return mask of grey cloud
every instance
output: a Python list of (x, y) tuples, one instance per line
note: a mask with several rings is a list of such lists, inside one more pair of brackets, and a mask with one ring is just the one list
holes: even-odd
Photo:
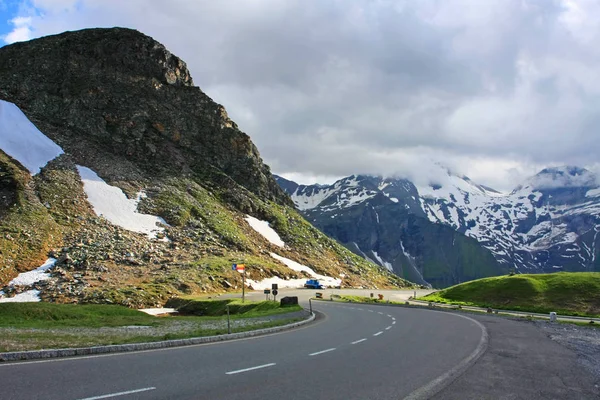
[(367, 173), (416, 175), (415, 170), (433, 171), (423, 163), (440, 161), (488, 185), (508, 189), (535, 166), (563, 164), (595, 165), (600, 146), (597, 133), (600, 126), (600, 49), (596, 45), (600, 36), (600, 9), (591, 2), (569, 2), (565, 0), (501, 0), (491, 1), (447, 0), (397, 1), (337, 0), (175, 1), (166, 6), (160, 0), (83, 0), (67, 14), (51, 0), (34, 0), (40, 10), (33, 20), (34, 33), (38, 35), (85, 27), (123, 25), (136, 28), (156, 38), (187, 62), (196, 83), (214, 99), (225, 105), (231, 117), (253, 138), (265, 160), (278, 173), (338, 176)]

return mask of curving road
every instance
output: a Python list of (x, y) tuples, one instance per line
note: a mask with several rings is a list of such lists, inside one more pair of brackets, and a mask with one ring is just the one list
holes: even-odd
[(318, 315), (316, 322), (296, 330), (250, 339), (153, 351), (115, 354), (85, 358), (61, 359), (0, 365), (0, 398), (5, 399), (142, 399), (245, 399), (401, 399), (453, 368), (475, 351), (482, 338), (482, 328), (476, 321), (455, 314), (391, 307), (326, 303), (312, 303)]

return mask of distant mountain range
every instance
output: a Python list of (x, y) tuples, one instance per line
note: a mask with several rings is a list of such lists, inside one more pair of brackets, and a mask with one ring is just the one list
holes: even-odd
[(440, 179), (427, 185), (418, 186), (408, 179), (355, 175), (340, 180), (331, 185), (300, 185), (277, 176), (276, 181), (292, 198), (297, 208), (316, 226), (354, 251), (404, 277), (438, 287), (442, 287), (481, 277), (501, 274), (512, 270), (523, 273), (566, 271), (600, 271), (598, 256), (600, 224), (600, 187), (594, 174), (583, 168), (568, 166), (544, 169), (507, 194), (473, 182), (468, 177), (455, 175), (444, 169)]

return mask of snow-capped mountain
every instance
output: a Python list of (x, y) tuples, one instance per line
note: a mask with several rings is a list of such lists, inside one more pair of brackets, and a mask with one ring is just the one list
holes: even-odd
[[(600, 224), (600, 188), (595, 175), (585, 169), (568, 166), (545, 169), (520, 185), (510, 193), (501, 193), (485, 186), (479, 185), (464, 176), (458, 176), (445, 169), (435, 183), (416, 185), (406, 179), (365, 176), (351, 176), (340, 180), (331, 185), (300, 185), (277, 178), (281, 186), (290, 194), (296, 205), (314, 224), (363, 256), (406, 276), (406, 269), (412, 262), (421, 273), (423, 280), (439, 286), (466, 280), (474, 275), (455, 273), (452, 278), (429, 271), (421, 253), (409, 251), (402, 240), (387, 250), (387, 258), (376, 248), (390, 239), (381, 235), (398, 236), (398, 232), (388, 229), (395, 225), (403, 232), (404, 240), (413, 240), (406, 235), (406, 223), (411, 217), (423, 227), (428, 226), (422, 219), (434, 224), (452, 228), (455, 232), (476, 240), (479, 246), (492, 254), (497, 265), (491, 265), (489, 260), (477, 267), (492, 275), (512, 270), (519, 272), (588, 271), (600, 270), (598, 255)], [(343, 228), (348, 218), (371, 233), (372, 240), (357, 245)], [(376, 215), (372, 226), (361, 224), (360, 219), (364, 219), (364, 212), (358, 212), (361, 205), (370, 207)], [(392, 247), (397, 247), (402, 256), (395, 254)], [(393, 224), (383, 219), (394, 218)], [(382, 224), (386, 225), (386, 233), (382, 232)], [(432, 240), (423, 236), (419, 240)]]
[[(508, 194), (503, 195), (487, 191), (474, 191), (458, 185), (449, 185), (436, 190), (420, 190), (422, 208), (432, 222), (445, 224), (477, 240), (492, 252), (498, 261), (521, 272), (549, 272), (557, 270), (590, 271), (596, 269), (597, 233), (600, 227), (600, 190), (594, 175), (585, 169), (567, 166), (545, 169)], [(452, 182), (457, 182), (456, 177), (452, 177)]]

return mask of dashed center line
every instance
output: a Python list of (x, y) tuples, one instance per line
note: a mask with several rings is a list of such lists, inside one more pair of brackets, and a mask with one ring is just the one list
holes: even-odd
[(368, 339), (364, 338), (356, 341), (352, 342), (350, 343), (352, 344), (357, 344), (367, 340)]
[(124, 396), (126, 395), (138, 393), (157, 389), (154, 387), (147, 387), (149, 388), (144, 388), (115, 393), (97, 396), (85, 398), (79, 400), (96, 400), (114, 397)]
[(313, 356), (318, 355), (329, 352), (336, 350), (336, 348), (332, 348), (328, 349), (313, 353), (309, 354), (309, 356)]
[(378, 312), (378, 314), (383, 315), (383, 313), (382, 312)]
[(387, 314), (387, 317), (393, 318), (392, 317), (390, 314)]
[(380, 331), (372, 335), (374, 336), (378, 336), (382, 334), (383, 332), (384, 331)]
[(396, 320), (393, 316), (392, 319), (394, 322)]
[(368, 310), (368, 312), (375, 312), (372, 310)]
[(363, 309), (361, 308), (357, 308), (357, 310), (363, 311)]
[(387, 330), (388, 330), (392, 328), (392, 326), (389, 326), (384, 329)]
[(392, 325), (396, 324), (396, 323), (395, 319), (392, 323)]
[(276, 363), (268, 363), (270, 364), (266, 364), (248, 368), (244, 369), (227, 372), (225, 373), (229, 375), (241, 373), (258, 369), (260, 369), (276, 365)]

